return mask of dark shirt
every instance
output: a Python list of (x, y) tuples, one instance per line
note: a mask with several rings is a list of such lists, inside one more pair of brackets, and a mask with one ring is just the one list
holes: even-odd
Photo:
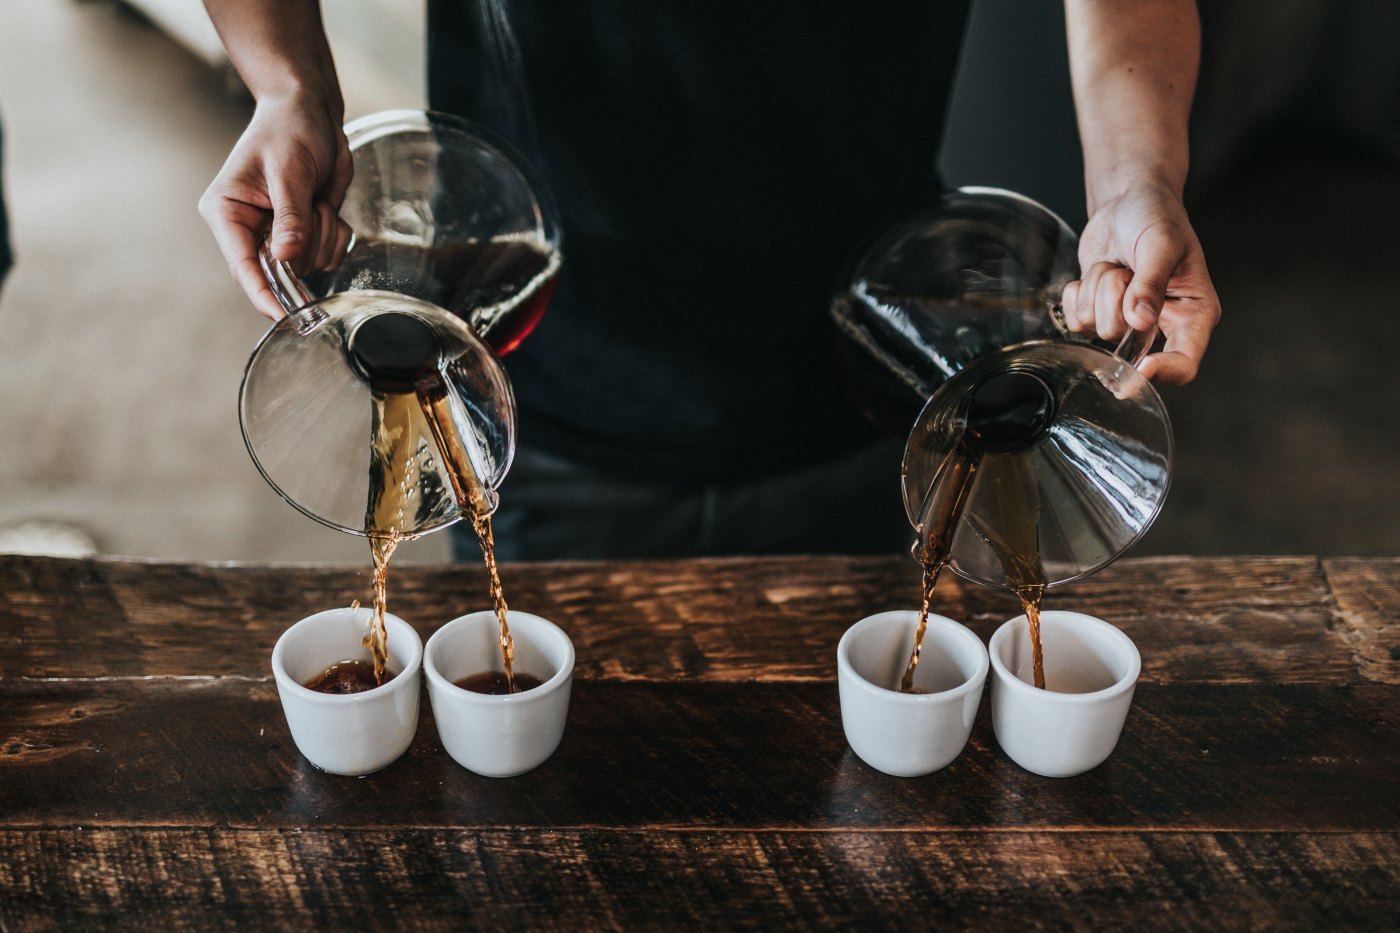
[(544, 178), (561, 210), (564, 264), (555, 301), (537, 331), (505, 361), (521, 406), (521, 441), (594, 467), (654, 479), (719, 481), (767, 474), (845, 454), (871, 437), (832, 368), (826, 309), (841, 274), (863, 243), (885, 226), (915, 212), (939, 188), (935, 163), (968, 0), (822, 3), (811, 0), (573, 0), (429, 0), (429, 106), (474, 120), (515, 143)]

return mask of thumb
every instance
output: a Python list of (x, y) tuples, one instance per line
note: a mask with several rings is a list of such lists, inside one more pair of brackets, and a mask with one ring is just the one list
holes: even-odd
[(1155, 326), (1166, 300), (1168, 284), (1186, 253), (1186, 244), (1183, 238), (1176, 236), (1159, 226), (1155, 226), (1142, 233), (1135, 246), (1132, 279), (1124, 295), (1123, 311), (1124, 319), (1135, 329), (1141, 331)]
[(311, 239), (313, 182), (309, 179), (302, 179), (297, 171), (285, 170), (270, 174), (268, 186), (273, 212), (273, 219), (270, 234), (273, 255), (281, 261), (291, 261), (301, 256)]

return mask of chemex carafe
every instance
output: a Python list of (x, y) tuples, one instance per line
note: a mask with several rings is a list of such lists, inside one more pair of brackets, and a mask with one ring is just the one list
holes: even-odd
[(561, 264), (559, 225), (552, 202), (522, 158), (492, 134), (455, 117), (431, 112), (392, 111), (368, 116), (345, 126), (355, 171), (340, 213), (352, 233), (334, 271), (298, 273), (262, 245), (261, 259), (270, 287), (288, 313), (265, 334), (249, 359), (240, 393), (240, 421), (247, 446), (260, 472), (283, 498), (313, 519), (352, 534), (387, 526), (405, 537), (432, 531), (463, 517), (465, 507), (489, 515), (514, 453), (516, 413), (513, 391), (497, 356), (514, 350), (535, 326), (553, 294)]
[(964, 578), (998, 587), (1028, 580), (1050, 586), (1090, 574), (1118, 557), (1144, 533), (1161, 509), (1169, 484), (1172, 460), (1172, 432), (1161, 397), (1137, 368), (1156, 335), (1132, 332), (1113, 350), (1070, 332), (1059, 307), (1064, 285), (1078, 278), (1077, 238), (1066, 224), (1042, 205), (1015, 193), (987, 188), (963, 188), (947, 192), (925, 213), (884, 233), (860, 259), (830, 308), (847, 370), (866, 413), (887, 426), (909, 431), (901, 477), (907, 515), (916, 532), (915, 557), (929, 563), (930, 536), (945, 534), (943, 560)]

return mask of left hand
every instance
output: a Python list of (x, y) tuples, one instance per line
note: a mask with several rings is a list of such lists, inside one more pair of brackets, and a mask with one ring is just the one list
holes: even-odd
[(1119, 195), (1097, 206), (1086, 226), (1078, 247), (1082, 278), (1066, 286), (1061, 302), (1070, 329), (1117, 343), (1130, 327), (1141, 332), (1159, 325), (1166, 339), (1162, 352), (1149, 355), (1139, 368), (1147, 378), (1163, 384), (1182, 385), (1194, 380), (1222, 311), (1198, 241), (1180, 198), (1168, 185), (1144, 181), (1131, 184)]

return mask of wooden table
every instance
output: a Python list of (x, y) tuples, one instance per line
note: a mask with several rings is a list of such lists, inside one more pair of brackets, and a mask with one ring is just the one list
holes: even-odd
[[(689, 928), (745, 924), (767, 927), (1068, 926), (1278, 928), (1388, 927), (1400, 919), (1400, 560), (1128, 559), (1047, 601), (1113, 619), (1141, 648), (1143, 674), (1120, 746), (1107, 764), (1076, 779), (1050, 780), (1022, 772), (997, 749), (985, 704), (963, 756), (925, 779), (892, 779), (860, 763), (842, 738), (834, 676), (835, 646), (843, 629), (866, 613), (915, 603), (919, 573), (908, 559), (799, 558), (505, 566), (511, 603), (555, 620), (574, 638), (578, 662), (568, 730), (555, 757), (531, 774), (503, 781), (473, 776), (441, 750), (426, 702), (415, 744), (389, 769), (359, 780), (318, 773), (293, 747), (269, 672), (269, 652), (280, 631), (300, 616), (367, 595), (366, 568), (228, 566), (7, 557), (0, 572), (0, 928), (183, 927)], [(446, 619), (486, 603), (480, 567), (395, 567), (390, 606), (427, 636)], [(1015, 610), (1007, 594), (947, 585), (935, 609), (966, 621), (983, 638)]]

